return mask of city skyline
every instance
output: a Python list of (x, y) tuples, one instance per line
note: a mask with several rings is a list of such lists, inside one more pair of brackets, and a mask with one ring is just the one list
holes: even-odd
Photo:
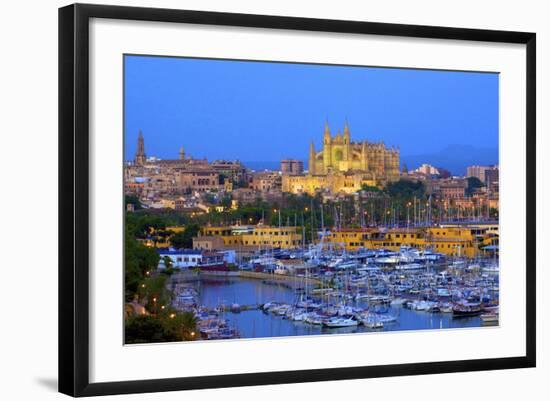
[[(401, 156), (401, 166), (406, 166), (409, 172), (426, 164), (439, 168), (443, 168), (449, 171), (454, 175), (459, 176), (465, 174), (468, 167), (477, 165), (488, 166), (498, 166), (498, 149), (477, 149), (469, 145), (449, 145), (444, 149), (429, 155), (409, 155)], [(297, 160), (303, 163), (304, 169), (309, 170), (309, 163), (307, 157), (295, 158), (282, 158), (279, 160), (266, 161), (258, 160), (241, 160), (230, 157), (215, 159), (204, 156), (201, 158), (211, 161), (218, 160), (239, 161), (248, 168), (259, 171), (264, 170), (278, 170), (282, 160)], [(167, 157), (160, 157), (157, 155), (146, 153), (147, 158), (155, 157), (159, 160), (179, 159), (181, 147), (175, 152)], [(133, 162), (135, 158), (136, 154), (125, 161), (128, 162)], [(186, 153), (186, 157), (196, 157), (187, 153)]]
[(500, 292), (499, 237), (500, 174), (498, 164), (498, 74), (155, 57), (125, 56), (125, 160), (124, 168), (125, 248), (125, 344), (343, 334), (387, 331), (471, 328), (498, 325)]
[[(437, 71), (254, 62), (132, 56), (125, 56), (125, 158), (130, 161), (135, 154), (138, 131), (142, 130), (146, 139), (147, 154), (166, 159), (176, 158), (178, 149), (184, 145), (186, 153), (198, 158), (219, 159), (236, 159), (246, 162), (276, 162), (284, 158), (307, 160), (307, 150), (311, 140), (320, 147), (320, 135), (327, 120), (334, 135), (348, 122), (354, 139), (375, 142), (384, 141), (387, 145), (400, 147), (403, 161), (414, 160), (415, 156), (444, 153), (447, 148), (468, 146), (467, 157), (483, 156), (479, 164), (498, 164), (498, 74)], [(440, 166), (453, 170), (471, 164), (470, 160), (456, 163), (456, 167)]]

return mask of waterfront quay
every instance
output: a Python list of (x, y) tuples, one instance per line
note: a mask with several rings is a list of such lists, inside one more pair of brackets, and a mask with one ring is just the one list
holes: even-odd
[(317, 245), (304, 249), (264, 252), (230, 270), (197, 269), (172, 275), (169, 285), (173, 295), (173, 306), (180, 311), (192, 311), (197, 318), (201, 339), (224, 339), (355, 333), (363, 332), (478, 327), (499, 324), (499, 278), (498, 255), (473, 258), (449, 257), (437, 252), (404, 247), (398, 251), (361, 249), (356, 251), (332, 250)]

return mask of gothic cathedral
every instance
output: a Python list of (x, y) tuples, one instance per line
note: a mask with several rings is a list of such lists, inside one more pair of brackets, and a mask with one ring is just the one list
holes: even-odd
[(329, 126), (325, 124), (323, 143), (323, 149), (317, 153), (312, 141), (309, 152), (308, 175), (289, 177), (283, 177), (283, 191), (298, 193), (302, 192), (313, 193), (317, 190), (329, 190), (333, 192), (355, 192), (360, 189), (363, 184), (372, 185), (384, 185), (388, 182), (398, 181), (400, 173), (399, 171), (400, 161), (399, 149), (394, 147), (386, 147), (383, 142), (371, 143), (367, 141), (352, 142), (349, 126), (346, 121), (342, 135), (339, 131), (333, 138)]

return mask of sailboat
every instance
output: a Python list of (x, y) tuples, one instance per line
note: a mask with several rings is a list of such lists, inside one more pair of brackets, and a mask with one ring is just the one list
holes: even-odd
[(365, 313), (360, 315), (359, 314), (359, 319), (362, 324), (366, 327), (373, 329), (376, 329), (383, 328), (384, 324), (378, 315), (368, 312)]
[(345, 317), (336, 316), (324, 320), (322, 321), (322, 325), (326, 327), (332, 328), (347, 327), (357, 326), (359, 323), (355, 318), (351, 317)]

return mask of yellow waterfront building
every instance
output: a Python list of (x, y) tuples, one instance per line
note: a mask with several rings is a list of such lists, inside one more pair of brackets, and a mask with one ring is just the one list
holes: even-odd
[(212, 237), (218, 237), (222, 239), (225, 247), (240, 247), (273, 248), (282, 248), (287, 249), (299, 247), (302, 242), (302, 235), (298, 231), (297, 227), (289, 226), (267, 226), (261, 225), (251, 226), (218, 226), (204, 227), (202, 230), (202, 235)]
[(347, 250), (356, 250), (361, 248), (378, 249), (382, 248), (397, 251), (403, 246), (408, 246), (420, 249), (429, 249), (450, 256), (462, 256), (472, 258), (478, 255), (481, 247), (488, 245), (498, 245), (498, 236), (486, 229), (478, 227), (430, 227), (426, 228), (418, 228), (380, 229), (376, 228), (366, 229), (343, 229), (331, 231), (325, 238), (325, 243), (343, 247)]
[[(403, 246), (408, 246), (420, 249), (429, 249), (450, 256), (476, 257), (487, 246), (499, 246), (498, 224), (466, 224), (465, 225), (455, 224), (418, 228), (345, 228), (328, 231), (323, 240), (327, 246), (341, 247), (347, 250), (358, 250), (362, 248), (373, 249), (386, 249), (397, 251)], [(267, 226), (261, 225), (207, 226), (203, 227), (199, 236), (193, 239), (195, 248), (205, 249), (226, 248), (240, 250), (252, 250), (274, 248), (290, 249), (302, 247), (302, 238), (301, 227), (287, 226)], [(169, 237), (163, 242), (159, 241), (155, 243), (149, 240), (144, 241), (146, 245), (164, 248), (169, 246)], [(184, 227), (166, 227), (175, 233), (182, 231)]]
[(211, 237), (218, 237), (222, 239), (225, 247), (236, 246), (242, 245), (241, 235), (237, 234), (233, 232), (234, 226), (207, 226), (202, 228), (201, 235)]
[(278, 227), (268, 226), (259, 226), (254, 228), (253, 232), (249, 234), (244, 234), (242, 237), (243, 246), (247, 246), (270, 247), (287, 249), (301, 246), (302, 242), (302, 235), (297, 232), (297, 227), (289, 226)]
[(368, 141), (352, 142), (349, 126), (346, 121), (343, 133), (338, 132), (333, 138), (327, 122), (325, 126), (322, 151), (317, 152), (312, 141), (310, 146), (308, 174), (295, 175), (283, 174), (282, 181), (282, 192), (314, 194), (316, 190), (328, 190), (332, 192), (355, 193), (365, 184), (371, 186), (384, 185), (388, 182), (398, 181), (400, 175), (399, 168), (400, 162), (399, 149), (394, 147), (386, 147), (383, 142), (373, 143)]

